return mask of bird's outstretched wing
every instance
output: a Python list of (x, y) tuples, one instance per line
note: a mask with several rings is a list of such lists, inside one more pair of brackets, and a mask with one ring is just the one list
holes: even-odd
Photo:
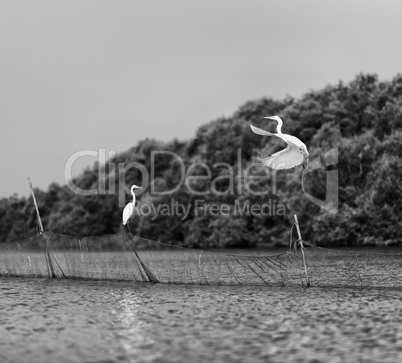
[(283, 140), (288, 143), (287, 139), (285, 137), (290, 135), (279, 134), (277, 133), (272, 133), (259, 128), (252, 125), (250, 125), (251, 128), (253, 132), (259, 135), (266, 136), (272, 136), (277, 137)]
[(263, 164), (265, 166), (277, 170), (290, 169), (302, 164), (303, 160), (303, 156), (298, 149), (292, 146), (288, 145), (285, 149), (271, 155), (271, 156), (264, 158), (258, 158)]
[(277, 136), (276, 134), (266, 131), (252, 125), (250, 125), (251, 128), (253, 132), (259, 135), (266, 136)]

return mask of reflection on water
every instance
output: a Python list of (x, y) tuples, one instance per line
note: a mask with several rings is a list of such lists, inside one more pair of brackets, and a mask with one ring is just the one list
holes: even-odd
[(234, 286), (202, 286), (109, 282), (8, 278), (1, 278), (0, 283), (0, 362), (216, 362), (345, 362), (368, 361), (395, 362), (402, 361), (402, 314), (401, 310), (402, 290), (326, 288), (279, 288)]
[[(114, 323), (119, 328), (115, 330), (115, 335), (123, 348), (126, 356), (134, 359), (142, 356), (142, 361), (147, 362), (151, 362), (162, 357), (162, 353), (157, 351), (158, 347), (156, 343), (152, 338), (150, 332), (153, 328), (152, 324), (141, 318), (140, 310), (148, 310), (147, 303), (141, 299), (141, 295), (130, 289), (131, 290), (120, 290), (109, 292), (117, 303), (116, 309), (111, 310), (111, 314), (114, 315)], [(147, 354), (141, 354), (145, 351)]]

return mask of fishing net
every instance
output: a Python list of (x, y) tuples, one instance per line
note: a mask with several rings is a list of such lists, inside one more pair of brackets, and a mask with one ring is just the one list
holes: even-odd
[(0, 243), (0, 276), (21, 276), (44, 277), (50, 276), (49, 273), (49, 262), (44, 239), (39, 233), (20, 242), (8, 243)]
[(271, 255), (261, 255), (257, 253), (249, 255), (231, 254), (185, 248), (122, 233), (97, 237), (91, 236), (70, 236), (44, 232), (40, 235), (34, 236), (20, 243), (0, 244), (0, 276), (46, 276), (59, 278), (115, 280), (129, 280), (141, 282), (153, 282), (195, 284), (256, 285), (282, 286), (300, 284), (300, 275), (297, 270), (298, 266), (296, 262), (298, 256), (288, 251)]
[(402, 253), (401, 248), (396, 248), (391, 251), (368, 250), (360, 249), (355, 251), (342, 249), (330, 249), (320, 247), (304, 242), (304, 251), (309, 278), (312, 286), (367, 287), (402, 288)]
[(157, 283), (241, 285), (298, 286), (326, 286), (383, 287), (402, 287), (402, 254), (397, 251), (381, 253), (374, 251), (350, 251), (322, 248), (300, 240), (291, 243), (291, 248), (280, 253), (264, 255), (257, 251), (248, 255), (206, 251), (180, 247), (122, 233), (103, 236), (70, 236), (44, 232), (17, 243), (0, 243), (0, 276), (24, 276), (78, 279), (123, 280)]

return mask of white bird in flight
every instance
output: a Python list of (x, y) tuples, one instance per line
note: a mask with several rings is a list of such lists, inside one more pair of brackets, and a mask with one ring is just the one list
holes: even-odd
[(260, 159), (263, 165), (276, 170), (290, 169), (302, 164), (303, 166), (303, 170), (306, 171), (309, 158), (309, 154), (305, 144), (295, 136), (287, 134), (283, 134), (281, 130), (283, 122), (279, 116), (272, 116), (263, 118), (277, 120), (277, 133), (272, 133), (250, 125), (253, 132), (259, 135), (266, 136), (276, 136), (284, 141), (289, 145), (284, 149), (275, 153), (268, 157)]
[(142, 188), (136, 185), (132, 185), (130, 190), (133, 197), (133, 198), (132, 202), (128, 203), (125, 207), (123, 211), (123, 225), (127, 225), (128, 230), (130, 234), (132, 234), (131, 233), (128, 222), (132, 215), (133, 215), (135, 206), (136, 198), (134, 191), (136, 189), (142, 189)]

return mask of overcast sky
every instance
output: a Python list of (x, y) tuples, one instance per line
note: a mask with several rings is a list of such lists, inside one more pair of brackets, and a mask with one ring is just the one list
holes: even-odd
[[(64, 168), (69, 156), (81, 150), (124, 151), (146, 137), (168, 141), (174, 138), (189, 139), (194, 135), (198, 126), (222, 116), (229, 116), (246, 101), (268, 96), (280, 99), (287, 95), (298, 97), (311, 89), (317, 90), (341, 80), (348, 82), (360, 72), (373, 72), (386, 81), (401, 72), (402, 62), (402, 1), (330, 1), (208, 0), (112, 1), (94, 0), (64, 1), (44, 0), (28, 1), (0, 0), (0, 119), (1, 127), (0, 160), (1, 173), (0, 196), (25, 195), (29, 192), (26, 177), (30, 176), (34, 185), (46, 190), (52, 181), (65, 185)], [(86, 158), (74, 165), (75, 176), (86, 165), (94, 163), (95, 158)]]

